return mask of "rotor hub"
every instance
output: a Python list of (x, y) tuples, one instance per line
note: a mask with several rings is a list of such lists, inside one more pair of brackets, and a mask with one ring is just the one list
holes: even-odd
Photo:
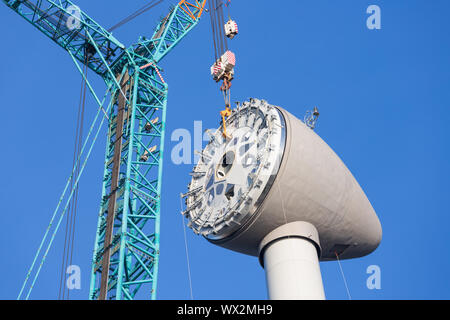
[(223, 239), (235, 232), (253, 216), (269, 189), (278, 171), (283, 154), (286, 136), (285, 132), (284, 119), (280, 111), (263, 100), (251, 99), (251, 102), (245, 102), (233, 112), (226, 122), (228, 138), (223, 137), (221, 127), (211, 136), (209, 142), (203, 151), (197, 164), (194, 168), (187, 198), (185, 215), (188, 220), (188, 225), (195, 233), (200, 234), (211, 240)]

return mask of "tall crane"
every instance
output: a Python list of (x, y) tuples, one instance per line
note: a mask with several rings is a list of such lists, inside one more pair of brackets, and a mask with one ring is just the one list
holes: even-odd
[[(142, 37), (132, 46), (126, 47), (108, 31), (97, 23), (70, 0), (1, 0), (10, 8), (61, 47), (69, 54), (85, 81), (96, 102), (107, 116), (108, 129), (101, 203), (99, 212), (92, 266), (89, 299), (133, 299), (141, 288), (148, 287), (152, 299), (156, 299), (157, 276), (159, 256), (161, 187), (168, 86), (161, 75), (159, 63), (197, 24), (205, 9), (206, 0), (180, 0), (160, 22), (151, 38)], [(85, 76), (83, 65), (102, 77), (107, 88), (104, 98), (98, 96)]]

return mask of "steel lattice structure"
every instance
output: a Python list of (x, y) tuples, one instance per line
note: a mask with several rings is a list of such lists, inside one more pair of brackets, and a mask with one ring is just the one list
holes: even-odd
[(160, 230), (160, 210), (163, 156), (168, 87), (159, 71), (159, 63), (198, 22), (204, 10), (206, 0), (188, 2), (184, 0), (180, 1), (159, 24), (150, 40), (142, 36), (137, 43), (127, 48), (102, 27), (69, 0), (2, 0), (5, 4), (60, 46), (71, 56), (98, 105), (103, 108), (105, 100), (98, 97), (82, 70), (83, 64), (104, 79), (110, 99), (106, 108), (109, 120), (102, 193), (93, 258), (89, 299), (133, 299), (141, 288), (151, 292), (151, 298), (156, 299)]

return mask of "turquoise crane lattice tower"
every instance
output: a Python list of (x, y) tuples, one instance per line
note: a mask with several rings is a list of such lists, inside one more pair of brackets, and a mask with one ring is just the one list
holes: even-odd
[[(204, 10), (206, 0), (188, 2), (183, 0), (173, 7), (161, 21), (150, 39), (141, 37), (137, 43), (127, 48), (110, 33), (98, 24), (77, 6), (68, 0), (2, 0), (6, 5), (24, 18), (61, 47), (68, 52), (84, 79), (97, 104), (108, 114), (108, 131), (102, 192), (93, 257), (89, 299), (133, 299), (139, 291), (145, 291), (152, 299), (156, 298), (160, 229), (160, 214), (162, 171), (168, 87), (160, 73), (159, 63), (198, 22)], [(100, 99), (87, 79), (82, 67), (83, 64), (104, 79), (107, 89), (106, 98)]]

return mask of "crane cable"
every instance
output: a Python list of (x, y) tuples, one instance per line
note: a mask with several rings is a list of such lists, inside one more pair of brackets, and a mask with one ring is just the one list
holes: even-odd
[[(211, 26), (213, 38), (214, 52), (214, 58), (215, 56), (214, 64), (219, 63), (219, 60), (226, 51), (228, 51), (227, 37), (225, 34), (224, 25), (225, 27), (223, 10), (224, 2), (221, 0), (211, 0), (209, 3), (209, 9), (211, 21)], [(230, 116), (231, 112), (231, 94), (230, 89), (231, 85), (232, 75), (228, 74), (223, 79), (223, 83), (220, 88), (223, 94), (225, 105), (225, 109), (220, 112), (222, 119), (223, 133), (224, 137), (227, 137), (226, 128), (226, 118)], [(229, 8), (227, 4), (225, 4), (228, 8), (228, 14), (229, 12)]]
[[(82, 80), (82, 98), (80, 101), (79, 110), (79, 114), (78, 131), (76, 134), (76, 139), (74, 148), (73, 169), (75, 165), (75, 160), (80, 154), (83, 137), (84, 121), (84, 115), (86, 103), (87, 81), (87, 73), (88, 69), (87, 65), (88, 61), (88, 58), (86, 58), (85, 68), (84, 72), (84, 76)], [(68, 265), (72, 265), (73, 252), (75, 233), (75, 229), (76, 217), (78, 209), (78, 197), (79, 185), (77, 185), (75, 190), (75, 194), (72, 200), (72, 205), (71, 207), (72, 211), (71, 216), (69, 213), (68, 219), (70, 222), (70, 217), (72, 218), (71, 223), (68, 224), (72, 227), (69, 231), (69, 238), (70, 248), (68, 248), (70, 253), (70, 258), (67, 256)], [(80, 174), (79, 173), (79, 168), (77, 168), (76, 175)], [(67, 292), (67, 299), (69, 299), (69, 289)], [(64, 300), (64, 294), (63, 297)]]
[(231, 19), (230, 10), (230, 8), (231, 0), (226, 0), (226, 3), (224, 3), (225, 7), (227, 7), (228, 18)]
[(215, 28), (214, 16), (215, 17), (213, 6), (211, 5), (212, 1), (209, 1), (208, 6), (209, 4), (209, 8), (211, 24), (214, 51), (215, 63), (218, 59), (218, 53), (216, 41)]
[[(74, 241), (75, 237), (75, 228), (78, 205), (78, 192), (79, 186), (77, 185), (75, 189), (75, 193), (69, 204), (68, 214), (66, 218), (65, 236), (61, 267), (61, 271), (59, 289), (58, 299), (65, 299), (66, 288), (67, 290), (67, 299), (69, 299), (69, 290), (66, 286), (66, 282), (63, 280), (68, 266), (72, 265)], [(84, 76), (81, 83), (77, 122), (75, 135), (75, 139), (73, 157), (72, 170), (74, 170), (76, 160), (80, 154), (83, 136), (84, 116), (86, 101), (87, 83), (85, 79), (87, 78), (87, 56), (86, 56), (83, 70)], [(75, 171), (76, 176), (79, 174), (79, 166)], [(74, 188), (72, 179), (70, 189)]]
[(223, 7), (223, 0), (210, 0), (209, 3), (209, 9), (211, 21), (211, 26), (213, 38), (214, 50), (215, 61), (226, 51), (228, 50), (227, 38), (226, 37), (223, 28), (224, 24)]
[(180, 194), (180, 211), (181, 215), (184, 238), (185, 252), (187, 265), (188, 277), (190, 292), (190, 300), (194, 300), (193, 294), (192, 283), (191, 273), (190, 264), (189, 254), (187, 240), (186, 229), (184, 220), (185, 218), (182, 213), (183, 213), (182, 198), (183, 194)]
[[(104, 122), (107, 118), (105, 114), (102, 117), (94, 134), (94, 129), (97, 124), (98, 119), (102, 111), (107, 112), (111, 109), (111, 103), (109, 103), (106, 111), (102, 108), (106, 97), (106, 93), (103, 102), (99, 103), (99, 107), (87, 134), (75, 165), (75, 169), (71, 173), (68, 179), (51, 218), (31, 265), (28, 271), (19, 293), (17, 299), (21, 299), (23, 293), (34, 268), (49, 234), (61, 205), (69, 188), (71, 181), (75, 178), (73, 186), (77, 186), (89, 158), (91, 154), (96, 141), (101, 130)], [(64, 207), (60, 214), (53, 232), (41, 259), (38, 269), (35, 273), (35, 275), (26, 295), (24, 299), (28, 300), (32, 290), (39, 275), (60, 225), (68, 209), (69, 203), (75, 192), (74, 188), (72, 186)], [(81, 162), (83, 154), (87, 147), (87, 152), (83, 161)], [(75, 175), (76, 168), (81, 167), (80, 168), (79, 173)], [(107, 90), (107, 94), (112, 89), (111, 85)], [(88, 143), (90, 140), (93, 133), (92, 141), (88, 147)]]
[(334, 254), (335, 253), (337, 259), (341, 274), (343, 278), (344, 282), (348, 297), (349, 300), (352, 300), (349, 289), (347, 283), (346, 278), (343, 271), (339, 257), (338, 253), (335, 250)]
[(163, 1), (164, 0), (153, 0), (147, 4), (142, 7), (138, 10), (132, 14), (128, 16), (107, 30), (109, 32), (111, 32), (129, 22), (154, 7)]
[(227, 38), (225, 35), (224, 27), (225, 23), (224, 21), (223, 6), (223, 1), (221, 0), (216, 0), (218, 14), (219, 22), (218, 20), (220, 32), (220, 36), (223, 41), (223, 46), (225, 47), (221, 50), (224, 52), (228, 50), (227, 39)]
[[(340, 261), (338, 253), (335, 250), (334, 254), (335, 253), (338, 263), (341, 274), (343, 278), (344, 283), (347, 293), (349, 301), (350, 300), (352, 300), (344, 272)], [(281, 207), (283, 212), (285, 223), (286, 224), (288, 224), (288, 221), (283, 202), (283, 197), (279, 183), (278, 185), (277, 183), (279, 195), (281, 202)], [(291, 252), (294, 252), (294, 249), (292, 243), (290, 248)], [(290, 239), (290, 236), (287, 236), (287, 239)]]

